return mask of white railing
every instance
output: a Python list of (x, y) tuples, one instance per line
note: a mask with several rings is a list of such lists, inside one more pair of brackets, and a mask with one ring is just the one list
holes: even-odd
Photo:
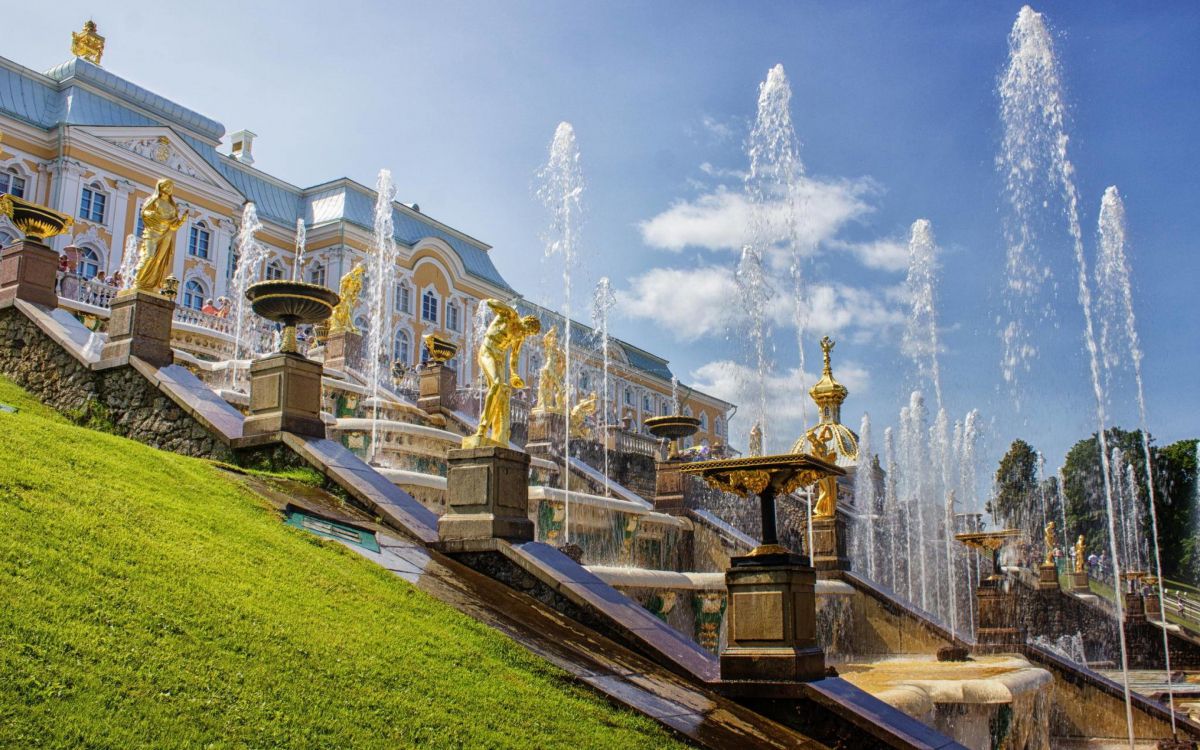
[(73, 273), (63, 273), (59, 279), (59, 289), (58, 293), (61, 298), (93, 307), (107, 309), (111, 306), (112, 299), (120, 289), (105, 282), (92, 279), (88, 279)]

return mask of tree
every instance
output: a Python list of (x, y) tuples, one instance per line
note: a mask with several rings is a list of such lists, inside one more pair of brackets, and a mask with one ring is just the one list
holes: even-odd
[(1178, 441), (1154, 452), (1156, 500), (1164, 577), (1200, 586), (1200, 518), (1199, 497), (1197, 493), (1197, 446), (1200, 440), (1190, 439)]
[(1033, 448), (1023, 440), (1015, 439), (1001, 460), (995, 476), (995, 496), (987, 503), (987, 510), (998, 522), (1009, 527), (1029, 529), (1034, 518), (1040, 518), (1040, 495), (1037, 483), (1038, 457)]

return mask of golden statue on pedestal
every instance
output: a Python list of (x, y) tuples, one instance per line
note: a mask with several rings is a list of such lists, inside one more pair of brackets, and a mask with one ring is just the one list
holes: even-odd
[(592, 428), (586, 425), (585, 420), (596, 412), (597, 404), (597, 394), (593, 391), (589, 396), (580, 401), (572, 407), (569, 418), (569, 437), (592, 440), (594, 435)]
[[(833, 476), (828, 476), (818, 480), (818, 498), (813, 510), (813, 518), (830, 518), (835, 516), (836, 512), (838, 493), (837, 477)], [(836, 465), (837, 455), (829, 448), (829, 442), (834, 435), (830, 424), (818, 425), (808, 433), (812, 456)]]
[(1086, 569), (1085, 566), (1085, 536), (1080, 534), (1074, 547), (1075, 554), (1074, 567), (1074, 573), (1084, 573)]
[(525, 387), (523, 379), (517, 373), (520, 349), (525, 339), (540, 332), (540, 321), (533, 315), (520, 317), (515, 309), (496, 299), (487, 299), (486, 304), (496, 315), (485, 331), (477, 356), (477, 362), (486, 379), (487, 389), (476, 433), (463, 438), (462, 448), (474, 448), (487, 446), (508, 447), (511, 431), (510, 401), (512, 389)]
[(565, 352), (558, 345), (557, 328), (551, 327), (543, 336), (543, 351), (544, 361), (539, 373), (537, 404), (534, 411), (538, 413), (561, 413), (564, 409)]
[(1053, 565), (1053, 554), (1055, 546), (1055, 533), (1056, 525), (1054, 521), (1050, 521), (1044, 528), (1044, 543), (1046, 551), (1043, 565), (1048, 566)]
[(104, 51), (105, 39), (97, 33), (97, 27), (94, 21), (89, 20), (84, 23), (82, 32), (72, 32), (72, 43), (71, 50), (73, 55), (83, 58), (96, 65), (100, 65), (102, 55)]
[(141, 208), (141, 216), (144, 226), (140, 243), (140, 258), (135, 275), (133, 288), (139, 291), (160, 294), (166, 280), (172, 271), (177, 230), (188, 220), (187, 213), (180, 209), (173, 196), (173, 181), (165, 178), (157, 181), (154, 191)]
[(346, 333), (360, 333), (353, 322), (353, 312), (363, 288), (365, 270), (361, 261), (340, 279), (339, 292), (340, 301), (334, 308), (329, 321), (329, 334)]

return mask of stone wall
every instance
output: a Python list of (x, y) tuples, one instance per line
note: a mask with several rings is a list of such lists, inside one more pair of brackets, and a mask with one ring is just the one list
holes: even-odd
[[(648, 499), (655, 495), (655, 461), (654, 457), (639, 454), (610, 451), (608, 455), (608, 476), (613, 481)], [(599, 443), (581, 440), (571, 440), (571, 454), (603, 474), (605, 468), (605, 459), (603, 446)]]
[(31, 320), (15, 308), (0, 309), (0, 371), (41, 401), (81, 424), (135, 439), (154, 447), (186, 455), (221, 460), (233, 460), (230, 449), (133, 368), (126, 365), (102, 371), (93, 371), (45, 333)]

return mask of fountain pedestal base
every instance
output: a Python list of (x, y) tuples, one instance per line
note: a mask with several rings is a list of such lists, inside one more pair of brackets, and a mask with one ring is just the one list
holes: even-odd
[(347, 368), (362, 369), (362, 355), (363, 339), (361, 334), (345, 331), (332, 333), (326, 338), (324, 366), (328, 369), (344, 372)]
[(1082, 593), (1090, 593), (1090, 588), (1088, 575), (1086, 571), (1084, 572), (1071, 572), (1070, 579), (1073, 592)]
[(721, 681), (776, 682), (798, 682), (820, 679), (825, 676), (824, 652), (816, 641), (815, 570), (793, 558), (788, 561), (763, 564), (750, 557), (735, 558), (726, 574), (729, 631), (728, 646), (720, 655)]
[(976, 632), (976, 652), (981, 654), (1002, 653), (1020, 653), (1024, 647), (1025, 637), (1018, 625), (1017, 616), (1017, 603), (1015, 595), (1003, 589), (1001, 580), (988, 580), (976, 590), (978, 608), (978, 626)]
[(1049, 590), (1054, 590), (1059, 588), (1058, 576), (1056, 566), (1052, 563), (1048, 564), (1044, 563), (1038, 567), (1038, 579), (1036, 588), (1040, 591)]
[(101, 361), (110, 360), (128, 361), (129, 356), (135, 356), (156, 367), (164, 367), (173, 363), (174, 359), (170, 344), (171, 327), (175, 302), (161, 295), (139, 290), (126, 290), (116, 295), (112, 302), (108, 328), (108, 339), (101, 352)]
[(678, 470), (685, 462), (668, 460), (656, 461), (655, 492), (653, 500), (654, 508), (658, 512), (676, 515), (684, 515), (686, 511), (684, 491), (684, 475)]
[(251, 362), (250, 414), (244, 422), (243, 435), (248, 436), (284, 432), (306, 436), (325, 437), (325, 426), (320, 414), (323, 365), (296, 354), (276, 353)]
[(54, 308), (58, 303), (56, 289), (57, 269), (59, 256), (51, 247), (33, 240), (23, 239), (10, 244), (0, 252), (0, 307), (7, 307), (17, 299)]
[(813, 532), (813, 565), (819, 576), (824, 577), (835, 571), (846, 571), (851, 569), (847, 554), (846, 523), (839, 515), (834, 517), (814, 518), (812, 522)]
[(473, 541), (500, 538), (515, 542), (533, 541), (534, 525), (528, 517), (528, 483), (530, 456), (522, 452), (500, 447), (487, 446), (476, 448), (449, 450), (447, 458), (448, 467), (447, 490), (448, 512), (439, 519), (438, 530), (441, 541)]
[(1126, 621), (1144, 621), (1146, 618), (1145, 601), (1143, 597), (1140, 593), (1125, 593), (1123, 602), (1124, 606), (1124, 612)]
[(421, 366), (419, 382), (419, 393), (418, 406), (425, 411), (432, 414), (440, 413), (443, 408), (450, 410), (455, 408), (454, 398), (457, 388), (457, 374), (453, 369), (440, 362), (429, 362)]
[(561, 413), (534, 409), (530, 414), (528, 428), (528, 436), (526, 446), (532, 452), (543, 454), (552, 453), (556, 446), (561, 447), (566, 433), (567, 425), (565, 416)]

